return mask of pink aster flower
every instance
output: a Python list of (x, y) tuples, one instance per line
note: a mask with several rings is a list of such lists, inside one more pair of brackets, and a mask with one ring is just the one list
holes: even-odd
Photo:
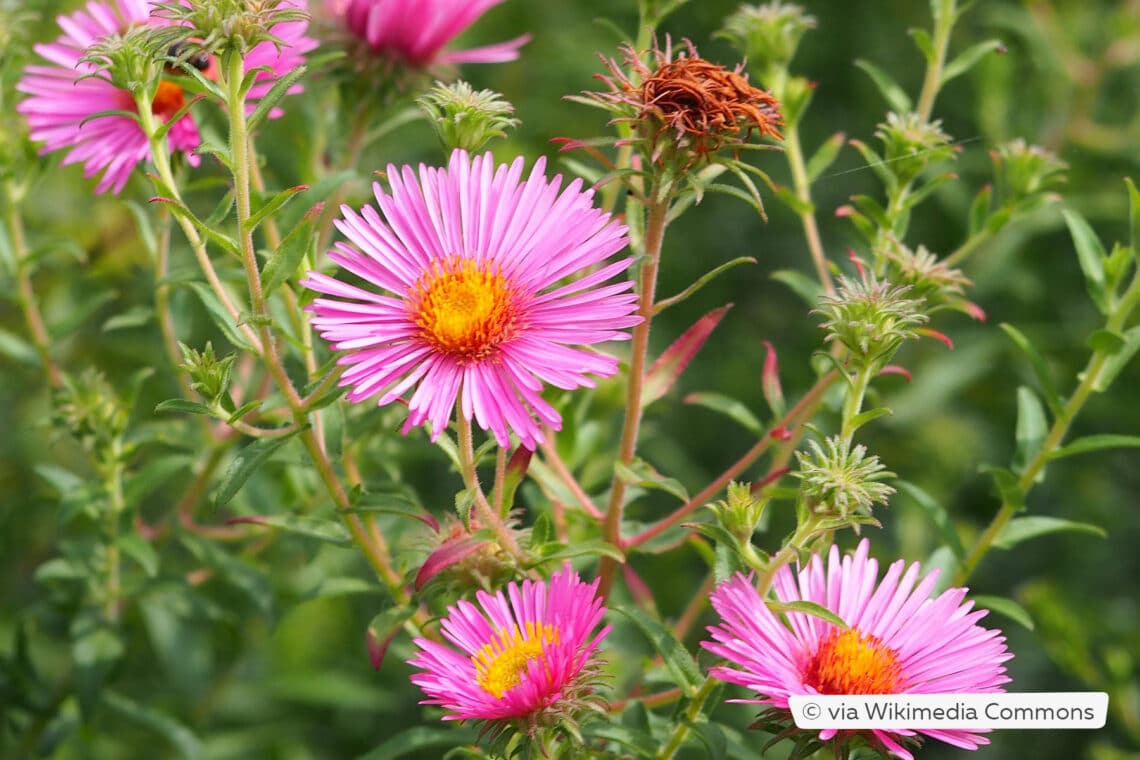
[[(769, 610), (750, 579), (739, 574), (718, 586), (711, 601), (723, 622), (709, 628), (713, 640), (701, 645), (730, 663), (710, 669), (711, 675), (726, 682), (742, 685), (760, 696), (738, 701), (787, 710), (791, 695), (830, 694), (975, 693), (999, 692), (1008, 680), (1003, 663), (1012, 657), (1000, 632), (977, 625), (985, 610), (972, 611), (973, 602), (963, 602), (967, 589), (954, 587), (932, 598), (938, 571), (934, 570), (919, 581), (920, 567), (916, 562), (904, 570), (904, 560), (892, 563), (879, 583), (876, 560), (868, 558), (869, 542), (864, 538), (853, 555), (842, 557), (832, 545), (826, 567), (818, 554), (796, 573), (786, 566), (777, 573), (773, 586), (780, 602), (809, 601), (829, 609), (848, 624), (846, 631), (815, 616), (795, 612), (787, 613), (788, 626)], [(821, 741), (843, 741), (858, 733), (876, 747), (905, 760), (913, 760), (905, 744), (916, 744), (918, 733), (970, 751), (989, 741), (974, 730), (898, 729), (853, 732), (827, 729), (818, 734)]]
[(593, 194), (576, 179), (560, 191), (561, 175), (546, 179), (541, 157), (523, 181), (523, 158), (496, 167), (490, 153), (472, 158), (456, 149), (445, 169), (420, 166), (418, 178), (410, 166), (387, 168), (391, 194), (373, 186), (381, 214), (367, 205), (360, 214), (345, 206), (336, 225), (350, 242), (337, 244), (329, 258), (376, 289), (367, 289), (312, 271), (303, 285), (334, 298), (317, 298), (311, 306), (313, 326), (343, 355), (339, 363), (349, 365), (339, 383), (353, 387), (346, 397), (355, 402), (379, 395), (379, 405), (390, 403), (417, 383), (403, 432), (430, 421), (433, 440), (446, 428), (458, 398), (461, 414), (492, 433), (500, 445), (508, 446), (510, 430), (531, 450), (543, 439), (539, 421), (559, 430), (562, 418), (540, 394), (544, 382), (566, 390), (595, 384), (589, 375), (608, 376), (617, 372), (617, 358), (571, 347), (629, 338), (624, 329), (640, 322), (630, 280), (594, 288), (625, 270), (633, 259), (623, 258), (568, 282), (561, 282), (604, 260), (627, 245), (626, 228), (592, 205)]
[[(99, 69), (94, 63), (81, 61), (90, 46), (111, 35), (121, 34), (138, 25), (166, 25), (164, 20), (151, 16), (152, 0), (112, 0), (108, 2), (91, 2), (83, 9), (57, 19), (63, 32), (53, 43), (36, 45), (34, 49), (50, 65), (30, 65), (16, 89), (28, 95), (16, 108), (27, 120), (32, 140), (44, 142), (41, 153), (68, 150), (62, 164), (83, 163), (86, 178), (101, 174), (95, 191), (120, 193), (135, 166), (149, 157), (148, 139), (137, 121), (125, 115), (92, 116), (107, 110), (137, 111), (133, 96), (100, 76), (88, 76)], [(306, 22), (290, 22), (277, 25), (273, 31), (283, 42), (280, 52), (271, 42), (261, 43), (251, 50), (244, 63), (246, 71), (267, 66), (273, 70), (260, 72), (250, 97), (255, 100), (266, 93), (276, 77), (298, 66), (304, 53), (317, 45), (304, 35)], [(189, 163), (196, 166), (200, 159), (191, 152), (201, 143), (193, 117), (184, 113), (167, 134), (170, 151), (184, 153)], [(153, 99), (152, 111), (165, 123), (186, 104), (186, 96), (176, 77), (161, 81)], [(300, 0), (285, 0), (284, 5), (298, 5)]]
[(419, 650), (409, 664), (423, 671), (410, 677), (429, 697), (420, 703), (438, 705), (450, 711), (444, 720), (519, 721), (531, 726), (548, 724), (546, 718), (556, 715), (573, 718), (575, 706), (590, 697), (597, 674), (591, 655), (610, 629), (608, 625), (591, 637), (606, 611), (597, 593), (598, 580), (587, 584), (567, 565), (553, 574), (548, 582), (512, 583), (494, 595), (481, 591), (476, 593), (477, 605), (463, 599), (450, 608), (441, 625), (442, 634), (453, 646), (419, 638), (414, 641)]
[(524, 35), (509, 41), (472, 49), (444, 52), (445, 46), (478, 19), (483, 13), (504, 0), (331, 0), (328, 7), (334, 14), (343, 16), (346, 25), (352, 35), (367, 43), (375, 54), (394, 58), (416, 68), (420, 68), (439, 63), (494, 63), (515, 60), (518, 56), (518, 49), (530, 39), (530, 35)]

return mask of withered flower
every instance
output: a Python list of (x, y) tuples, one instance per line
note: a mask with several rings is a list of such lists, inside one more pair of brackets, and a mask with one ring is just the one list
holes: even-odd
[(778, 102), (771, 94), (750, 84), (740, 64), (733, 71), (701, 58), (693, 44), (685, 39), (685, 48), (674, 58), (671, 44), (667, 39), (665, 48), (654, 47), (650, 53), (656, 68), (651, 70), (631, 46), (622, 47), (623, 62), (631, 68), (631, 75), (627, 75), (619, 63), (611, 59), (602, 58), (612, 76), (595, 75), (610, 87), (610, 93), (586, 93), (589, 98), (621, 112), (616, 121), (635, 123), (639, 136), (646, 141), (651, 161), (658, 163), (675, 156), (683, 170), (701, 158), (707, 160), (724, 146), (739, 150), (754, 134), (782, 140), (779, 129), (782, 123)]

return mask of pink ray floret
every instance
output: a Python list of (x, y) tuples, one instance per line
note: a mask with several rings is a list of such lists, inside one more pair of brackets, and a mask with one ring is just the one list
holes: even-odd
[[(420, 703), (440, 706), (449, 711), (444, 719), (494, 721), (524, 718), (558, 705), (559, 701), (575, 691), (575, 685), (597, 646), (610, 630), (608, 625), (593, 635), (606, 610), (597, 594), (598, 581), (587, 584), (567, 565), (552, 575), (548, 582), (525, 580), (520, 584), (513, 582), (495, 594), (477, 591), (475, 604), (463, 599), (450, 607), (440, 626), (444, 637), (450, 645), (419, 638), (414, 641), (419, 650), (409, 664), (421, 670), (410, 678), (429, 697)], [(493, 689), (508, 687), (497, 695), (483, 685), (490, 681)], [(481, 674), (480, 665), (489, 666), (492, 677)], [(502, 642), (516, 642), (513, 646), (503, 647)]]
[(504, 0), (339, 0), (330, 5), (330, 9), (342, 15), (350, 33), (365, 41), (376, 54), (390, 56), (414, 67), (424, 67), (439, 63), (494, 63), (516, 60), (520, 47), (531, 38), (528, 34), (505, 42), (466, 50), (446, 51), (445, 47), (490, 8), (499, 4)]
[[(786, 566), (777, 573), (772, 586), (780, 602), (809, 601), (825, 607), (847, 623), (849, 634), (870, 642), (890, 664), (889, 675), (894, 688), (841, 691), (819, 688), (818, 667), (821, 657), (840, 629), (821, 618), (797, 612), (786, 613), (787, 626), (764, 604), (751, 579), (738, 574), (722, 584), (712, 593), (712, 603), (722, 622), (708, 628), (712, 639), (701, 644), (729, 664), (712, 668), (711, 676), (748, 688), (759, 696), (738, 701), (788, 709), (790, 696), (825, 693), (987, 693), (1004, 691), (1002, 685), (1009, 682), (1003, 663), (1012, 658), (999, 631), (981, 627), (977, 622), (987, 613), (964, 599), (968, 589), (952, 588), (932, 597), (938, 573), (936, 569), (920, 579), (920, 564), (894, 561), (879, 582), (876, 560), (868, 557), (869, 542), (864, 538), (853, 555), (842, 556), (833, 544), (826, 565), (818, 554), (796, 572)], [(893, 729), (865, 731), (872, 743), (903, 760), (913, 760), (911, 751), (899, 741), (921, 734), (970, 751), (989, 741), (976, 730)], [(845, 732), (830, 729), (819, 732), (825, 742)]]
[(561, 427), (561, 415), (540, 395), (544, 384), (566, 389), (595, 385), (591, 376), (615, 375), (619, 362), (612, 356), (574, 347), (629, 338), (625, 329), (639, 323), (631, 281), (602, 284), (625, 270), (633, 259), (602, 263), (627, 245), (626, 228), (593, 205), (593, 193), (575, 179), (563, 189), (561, 175), (547, 180), (543, 158), (523, 180), (523, 158), (496, 167), (490, 154), (473, 157), (456, 149), (446, 168), (388, 166), (389, 193), (374, 185), (379, 211), (368, 205), (359, 212), (345, 206), (336, 225), (349, 241), (336, 245), (329, 258), (364, 282), (364, 287), (313, 271), (302, 284), (332, 298), (317, 298), (311, 306), (313, 326), (343, 355), (339, 363), (348, 366), (339, 383), (352, 387), (346, 398), (355, 402), (375, 397), (382, 406), (411, 391), (404, 432), (428, 421), (434, 439), (447, 427), (457, 402), (462, 416), (492, 433), (500, 445), (508, 446), (511, 431), (531, 450), (542, 440), (541, 424)]
[[(32, 140), (43, 142), (41, 153), (67, 150), (62, 164), (83, 163), (85, 177), (100, 176), (95, 191), (120, 193), (134, 168), (149, 157), (148, 139), (136, 120), (126, 115), (94, 116), (104, 111), (137, 111), (133, 97), (101, 76), (84, 76), (97, 71), (96, 64), (81, 61), (88, 48), (102, 39), (140, 25), (165, 25), (167, 21), (152, 16), (152, 0), (114, 0), (110, 2), (92, 2), (70, 15), (57, 19), (63, 33), (52, 43), (36, 45), (34, 49), (48, 64), (29, 66), (16, 88), (28, 96), (16, 108), (26, 118)], [(277, 77), (299, 66), (303, 55), (317, 43), (304, 35), (307, 21), (280, 23), (273, 30), (283, 44), (279, 50), (270, 42), (258, 44), (247, 56), (243, 64), (247, 71), (267, 66), (272, 69), (260, 72), (249, 98), (254, 101), (266, 93)], [(168, 132), (169, 150), (185, 154), (189, 164), (196, 166), (200, 158), (193, 153), (201, 141), (193, 117), (186, 112)], [(300, 7), (300, 0), (286, 0), (283, 5)], [(164, 121), (174, 113), (155, 113)]]

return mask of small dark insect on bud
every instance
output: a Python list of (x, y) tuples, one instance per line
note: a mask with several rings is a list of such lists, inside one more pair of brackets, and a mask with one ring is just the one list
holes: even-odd
[[(187, 53), (189, 42), (180, 42), (168, 47), (167, 54), (170, 58), (182, 60), (202, 72), (206, 72), (210, 69), (212, 61), (210, 53), (200, 49)], [(186, 73), (183, 69), (172, 63), (168, 63), (165, 68), (167, 73), (176, 75)]]

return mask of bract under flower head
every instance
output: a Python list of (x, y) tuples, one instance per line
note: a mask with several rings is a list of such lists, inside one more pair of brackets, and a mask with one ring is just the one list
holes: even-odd
[(561, 177), (545, 178), (545, 160), (539, 159), (529, 177), (522, 181), (523, 159), (497, 167), (489, 154), (473, 157), (457, 149), (444, 170), (420, 165), (418, 177), (411, 167), (387, 167), (391, 193), (374, 186), (382, 217), (369, 205), (360, 214), (345, 205), (336, 227), (349, 239), (330, 253), (331, 260), (384, 292), (365, 289), (313, 271), (302, 284), (334, 298), (317, 298), (312, 305), (312, 323), (349, 365), (340, 382), (353, 387), (346, 397), (354, 402), (380, 395), (379, 404), (391, 403), (416, 384), (404, 430), (430, 421), (434, 440), (447, 426), (458, 398), (461, 415), (493, 433), (500, 445), (508, 445), (511, 430), (531, 450), (542, 440), (540, 421), (558, 430), (562, 418), (540, 394), (544, 382), (565, 389), (594, 385), (590, 375), (607, 376), (618, 371), (615, 357), (570, 347), (629, 338), (624, 329), (640, 323), (630, 281), (595, 287), (625, 270), (633, 260), (626, 257), (564, 284), (557, 284), (619, 251), (627, 245), (626, 228), (592, 205), (593, 194), (577, 179), (560, 191)]
[(493, 63), (515, 60), (518, 56), (518, 49), (531, 38), (528, 34), (502, 43), (460, 51), (445, 51), (445, 47), (490, 8), (504, 0), (333, 0), (327, 4), (329, 12), (342, 17), (350, 33), (367, 44), (374, 55), (395, 59), (413, 68), (423, 68), (434, 64)]
[(420, 638), (414, 641), (419, 650), (409, 664), (422, 670), (410, 677), (429, 697), (421, 703), (439, 705), (449, 711), (444, 720), (512, 721), (532, 727), (549, 725), (553, 719), (573, 719), (583, 700), (592, 696), (591, 682), (596, 676), (591, 660), (595, 648), (611, 629), (608, 625), (593, 635), (606, 610), (597, 594), (598, 581), (587, 584), (567, 565), (545, 582), (510, 583), (505, 590), (492, 594), (476, 592), (477, 605), (462, 599), (449, 609), (442, 623), (442, 634), (452, 646)]
[[(818, 553), (798, 573), (785, 566), (777, 573), (773, 586), (779, 602), (811, 601), (826, 608), (848, 623), (846, 630), (815, 616), (789, 611), (786, 626), (767, 606), (750, 579), (738, 574), (722, 584), (712, 593), (712, 603), (723, 622), (708, 629), (712, 639), (701, 645), (730, 663), (710, 669), (711, 676), (756, 691), (757, 697), (739, 701), (788, 710), (790, 696), (816, 694), (997, 693), (1008, 680), (1003, 663), (1012, 657), (1000, 632), (977, 625), (985, 610), (972, 611), (973, 602), (963, 602), (967, 589), (954, 587), (933, 598), (937, 570), (919, 580), (920, 565), (896, 561), (879, 582), (876, 561), (868, 557), (869, 542), (863, 539), (854, 554), (841, 558), (838, 549), (832, 545), (826, 567)], [(878, 748), (905, 760), (913, 760), (905, 745), (921, 734), (969, 750), (989, 742), (975, 730), (898, 729), (858, 732), (821, 730), (819, 740), (843, 742), (858, 733)]]
[[(83, 58), (92, 45), (142, 26), (162, 26), (169, 23), (152, 15), (154, 4), (151, 0), (113, 0), (109, 2), (90, 2), (85, 8), (57, 19), (64, 33), (52, 43), (37, 45), (34, 49), (49, 65), (30, 65), (16, 89), (28, 95), (16, 108), (27, 119), (31, 139), (44, 142), (41, 153), (68, 150), (62, 164), (83, 163), (86, 177), (100, 176), (95, 191), (120, 193), (135, 166), (149, 157), (148, 138), (137, 121), (126, 115), (95, 115), (116, 110), (138, 113), (132, 93), (95, 74), (100, 66)], [(268, 91), (276, 77), (298, 66), (304, 52), (315, 46), (315, 42), (304, 36), (306, 22), (289, 22), (275, 26), (274, 33), (283, 43), (279, 51), (270, 41), (253, 48), (243, 62), (247, 71), (264, 67), (249, 97), (254, 101)], [(160, 80), (153, 95), (152, 112), (164, 122), (172, 118), (187, 101), (176, 73)], [(199, 158), (192, 153), (201, 141), (192, 115), (185, 112), (171, 128), (167, 138), (171, 152), (183, 152), (191, 165), (198, 165)], [(296, 4), (300, 0), (284, 0), (284, 4)]]

